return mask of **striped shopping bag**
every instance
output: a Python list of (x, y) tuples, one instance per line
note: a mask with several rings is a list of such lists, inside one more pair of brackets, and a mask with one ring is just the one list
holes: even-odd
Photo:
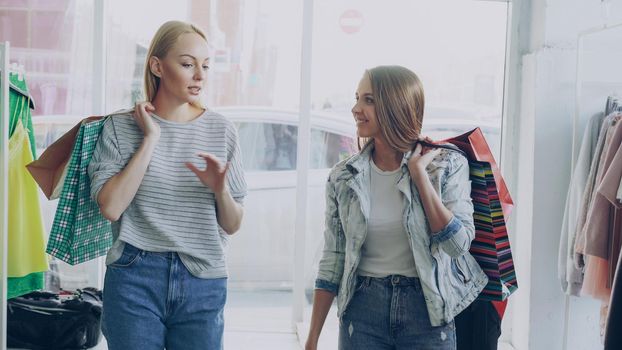
[(67, 171), (47, 246), (47, 253), (70, 264), (75, 265), (105, 255), (112, 244), (112, 234), (110, 222), (101, 215), (98, 205), (90, 198), (90, 180), (87, 169), (106, 118), (87, 118), (81, 122), (80, 126), (75, 138)]
[(505, 220), (500, 199), (490, 163), (471, 160), (469, 163), (472, 186), (471, 196), (474, 207), (475, 238), (471, 245), (470, 252), (475, 258), (489, 278), (489, 282), (479, 296), (480, 300), (503, 300), (517, 289), (516, 277)]
[(490, 280), (477, 299), (493, 301), (503, 301), (517, 289), (518, 285), (507, 232), (506, 222), (513, 206), (513, 202), (488, 145), (481, 130), (477, 128), (462, 135), (443, 141), (453, 144), (465, 153), (469, 161), (470, 171), (470, 179), (472, 183), (471, 197), (474, 207), (475, 238), (471, 245), (470, 252), (483, 269)]

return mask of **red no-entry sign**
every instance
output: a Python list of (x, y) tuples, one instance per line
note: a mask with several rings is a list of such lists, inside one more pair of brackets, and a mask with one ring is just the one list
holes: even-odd
[(359, 11), (355, 9), (348, 9), (342, 13), (339, 19), (339, 24), (342, 31), (348, 34), (352, 34), (359, 31), (363, 24), (363, 14)]

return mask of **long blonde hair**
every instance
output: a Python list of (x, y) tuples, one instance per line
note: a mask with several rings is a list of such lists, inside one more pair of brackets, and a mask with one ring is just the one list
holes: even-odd
[[(375, 110), (380, 130), (387, 143), (391, 148), (404, 152), (410, 151), (420, 135), (423, 120), (425, 100), (423, 86), (417, 75), (410, 70), (401, 66), (379, 66), (365, 71), (371, 82), (375, 105)], [(367, 138), (358, 138), (359, 150), (373, 140)]]
[[(207, 43), (207, 37), (203, 31), (198, 27), (192, 24), (180, 21), (169, 21), (162, 24), (152, 39), (146, 58), (144, 73), (144, 96), (147, 101), (152, 101), (155, 97), (159, 87), (160, 78), (153, 74), (150, 67), (150, 58), (155, 57), (163, 59), (181, 35), (187, 33), (195, 33), (201, 36)], [(202, 108), (200, 101), (196, 101), (197, 107)]]

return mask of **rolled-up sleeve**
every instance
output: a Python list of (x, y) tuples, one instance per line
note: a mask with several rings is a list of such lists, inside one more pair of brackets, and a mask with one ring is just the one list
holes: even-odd
[(334, 181), (331, 174), (326, 185), (326, 207), (323, 254), (319, 264), (318, 275), (315, 284), (315, 289), (323, 289), (338, 294), (339, 285), (343, 274), (345, 254), (345, 238), (338, 212), (338, 204), (336, 199), (335, 186)]
[(125, 167), (125, 162), (120, 152), (118, 142), (114, 128), (113, 118), (109, 117), (104, 124), (91, 160), (88, 167), (88, 172), (91, 184), (90, 183), (91, 190), (90, 192), (92, 200), (97, 203), (97, 198), (99, 193), (106, 182), (112, 177), (120, 172)]
[(431, 239), (431, 246), (436, 245), (446, 253), (452, 257), (456, 257), (468, 252), (471, 243), (475, 236), (475, 232), (473, 216), (473, 206), (471, 196), (471, 183), (469, 173), (469, 166), (468, 161), (464, 156), (454, 153), (449, 163), (447, 175), (441, 189), (441, 195), (442, 201), (446, 208), (452, 212), (453, 216), (449, 223), (440, 231), (432, 234)]
[(226, 134), (227, 150), (227, 160), (230, 165), (227, 174), (227, 182), (231, 194), (234, 200), (242, 205), (247, 192), (247, 184), (245, 178), (243, 167), (243, 163), (237, 129), (231, 122), (228, 126)]

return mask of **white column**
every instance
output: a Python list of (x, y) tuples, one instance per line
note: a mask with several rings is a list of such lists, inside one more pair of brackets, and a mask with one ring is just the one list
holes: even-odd
[[(106, 111), (105, 103), (106, 73), (106, 46), (107, 42), (106, 31), (106, 6), (104, 0), (95, 0), (93, 14), (93, 57), (92, 66), (93, 76), (92, 89), (93, 93), (92, 98), (92, 115), (103, 115)], [(103, 287), (104, 265), (104, 258), (101, 257), (87, 263), (87, 272), (90, 285), (100, 289)]]
[(7, 257), (8, 235), (8, 146), (9, 124), (9, 73), (8, 69), (9, 63), (9, 52), (10, 46), (9, 42), (0, 43), (0, 150), (0, 270), (0, 350), (6, 350), (7, 328), (7, 317), (6, 313), (7, 303)]
[(300, 116), (297, 143), (297, 172), (296, 215), (294, 249), (293, 290), (293, 312), (292, 316), (293, 326), (303, 320), (304, 296), (304, 272), (305, 242), (307, 223), (307, 203), (308, 181), (310, 136), (311, 88), (311, 62), (312, 40), (313, 0), (305, 0), (303, 3), (302, 40), (300, 92)]

